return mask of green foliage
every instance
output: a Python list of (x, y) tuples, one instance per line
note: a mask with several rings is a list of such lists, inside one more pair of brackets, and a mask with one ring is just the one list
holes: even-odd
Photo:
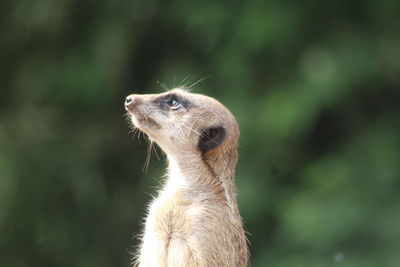
[(131, 236), (139, 234), (146, 205), (157, 187), (165, 165), (154, 157), (147, 173), (142, 173), (146, 152), (146, 144), (133, 139), (124, 117), (123, 101), (127, 94), (162, 92), (157, 80), (171, 87), (211, 76), (195, 86), (195, 91), (216, 97), (229, 107), (239, 120), (242, 134), (237, 180), (240, 206), (251, 245), (253, 266), (396, 266), (400, 261), (400, 163), (400, 38), (399, 1), (235, 1), (231, 2), (199, 1), (89, 1), (67, 0), (15, 1), (5, 0), (0, 3), (0, 94), (0, 266), (129, 266), (130, 256), (127, 251), (134, 249), (138, 241)]

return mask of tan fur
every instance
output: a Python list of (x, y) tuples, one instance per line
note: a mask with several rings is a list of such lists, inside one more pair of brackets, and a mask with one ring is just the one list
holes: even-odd
[[(135, 127), (144, 132), (163, 149), (167, 156), (169, 165), (166, 182), (163, 188), (149, 206), (141, 246), (137, 256), (137, 265), (142, 266), (248, 266), (248, 253), (246, 239), (236, 201), (235, 170), (238, 156), (237, 152), (239, 129), (235, 118), (224, 106), (214, 99), (203, 95), (190, 93), (179, 88), (172, 91), (156, 95), (130, 95), (134, 103), (126, 106)], [(213, 149), (203, 152), (198, 149), (199, 136), (204, 128), (221, 125), (226, 129), (226, 137), (220, 145)], [(161, 109), (157, 102), (158, 97), (173, 94), (181, 96), (190, 101), (191, 106), (187, 109), (183, 107), (175, 111), (166, 111)]]

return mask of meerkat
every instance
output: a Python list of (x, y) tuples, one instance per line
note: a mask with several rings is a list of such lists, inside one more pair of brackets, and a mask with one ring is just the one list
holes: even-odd
[(215, 99), (204, 95), (191, 93), (180, 87), (164, 93), (140, 95), (133, 94), (126, 97), (125, 108), (134, 126), (143, 132), (165, 152), (168, 162), (168, 166), (165, 183), (158, 195), (149, 205), (144, 230), (135, 264), (148, 267), (207, 266), (248, 266), (248, 249), (244, 230), (236, 199), (235, 172), (238, 156), (239, 127), (235, 118), (228, 109)]

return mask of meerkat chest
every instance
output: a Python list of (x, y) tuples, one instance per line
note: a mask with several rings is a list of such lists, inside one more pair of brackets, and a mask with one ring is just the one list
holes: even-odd
[(146, 220), (143, 242), (141, 246), (141, 263), (147, 263), (142, 266), (163, 266), (170, 251), (175, 247), (181, 247), (182, 240), (186, 240), (187, 237), (190, 231), (189, 227), (190, 223), (187, 214), (188, 204), (181, 200), (181, 192), (177, 191), (175, 192), (163, 192), (153, 201), (149, 207), (149, 211)]
[(181, 239), (185, 239), (193, 233), (197, 227), (198, 222), (202, 220), (202, 215), (204, 215), (205, 211), (210, 210), (205, 204), (195, 198), (192, 198), (189, 193), (181, 188), (177, 187), (175, 188), (164, 188), (156, 199), (151, 203), (146, 221), (145, 235), (153, 235), (153, 241), (164, 242), (168, 242), (172, 239), (176, 238)]
[(184, 198), (179, 190), (174, 191), (170, 190), (168, 191), (162, 191), (158, 197), (151, 203), (149, 207), (149, 211), (148, 215), (146, 219), (146, 231), (156, 233), (156, 235), (162, 238), (165, 238), (164, 235), (168, 235), (172, 231), (176, 229), (183, 221), (188, 219), (186, 215), (188, 209), (190, 209), (190, 205), (189, 201)]

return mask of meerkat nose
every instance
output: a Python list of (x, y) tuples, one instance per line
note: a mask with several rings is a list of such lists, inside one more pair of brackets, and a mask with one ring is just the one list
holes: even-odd
[(125, 108), (128, 110), (132, 108), (135, 103), (135, 101), (133, 97), (134, 96), (127, 96), (125, 100)]
[(125, 105), (129, 105), (134, 102), (134, 100), (132, 96), (127, 96), (125, 101)]

